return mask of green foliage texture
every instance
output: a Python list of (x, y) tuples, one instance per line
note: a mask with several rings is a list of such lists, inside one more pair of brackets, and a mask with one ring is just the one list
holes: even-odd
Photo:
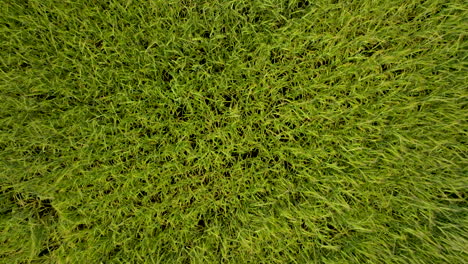
[(467, 101), (467, 3), (461, 0), (249, 0), (146, 0), (6, 0), (0, 1), (0, 263), (422, 263), (468, 263)]

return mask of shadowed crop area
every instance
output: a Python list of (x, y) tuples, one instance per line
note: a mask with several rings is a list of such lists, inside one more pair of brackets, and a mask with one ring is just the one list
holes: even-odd
[(466, 263), (468, 257), (467, 70), (467, 4), (461, 0), (315, 0), (206, 0), (111, 0), (107, 1), (5, 0), (0, 2), (0, 263), (403, 263)]

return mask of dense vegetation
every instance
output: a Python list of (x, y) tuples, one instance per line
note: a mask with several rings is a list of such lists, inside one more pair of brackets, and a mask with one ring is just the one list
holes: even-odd
[(107, 1), (9, 0), (0, 2), (0, 263), (460, 263), (468, 259), (467, 158), (466, 2), (459, 0), (362, 0), (358, 1), (306, 0), (233, 1), (113, 0)]

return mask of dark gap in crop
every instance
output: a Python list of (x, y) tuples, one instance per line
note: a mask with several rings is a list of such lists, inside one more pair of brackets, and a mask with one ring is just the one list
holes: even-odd
[[(184, 158), (181, 162), (181, 165), (185, 167), (189, 165), (188, 161), (185, 159)], [(186, 156), (187, 156), (187, 151), (184, 151), (183, 155)]]
[(256, 193), (255, 196), (259, 198), (260, 200), (265, 201), (269, 194), (269, 192), (265, 190), (266, 191), (261, 191)]
[(246, 7), (244, 7), (238, 12), (242, 15), (247, 16), (250, 14), (250, 8)]
[(384, 225), (384, 226), (388, 228), (389, 228), (392, 226), (388, 223), (386, 222), (382, 224)]
[(209, 31), (205, 31), (200, 35), (204, 38), (210, 38), (211, 34)]
[[(234, 162), (233, 164), (232, 160), (229, 159), (225, 161), (225, 165), (224, 168), (228, 169), (232, 168), (233, 165), (234, 167)], [(228, 173), (230, 174), (229, 170)]]
[(22, 68), (28, 68), (32, 66), (30, 64), (26, 62), (23, 62), (18, 66)]
[(150, 151), (142, 147), (139, 147), (138, 149), (138, 153), (144, 156), (148, 156), (146, 155), (150, 154)]
[(235, 105), (233, 104), (238, 101), (236, 100), (238, 99), (236, 94), (227, 94), (223, 96), (224, 100), (224, 106), (229, 108)]
[(349, 80), (352, 81), (357, 81), (358, 79), (358, 75), (353, 73), (350, 75), (349, 76)]
[(314, 68), (318, 68), (327, 66), (331, 64), (331, 60), (329, 59), (324, 59), (320, 60), (316, 62), (315, 62), (314, 66), (316, 67)]
[(204, 99), (205, 105), (209, 107), (212, 112), (216, 112), (216, 107), (213, 102), (214, 100), (213, 96), (211, 95), (207, 95)]
[(347, 119), (345, 118), (338, 118), (334, 123), (335, 127), (339, 127), (343, 126), (347, 124)]
[(75, 229), (76, 230), (81, 231), (89, 228), (89, 226), (85, 224), (78, 224)]
[(13, 211), (13, 209), (11, 208), (7, 208), (9, 209), (4, 210), (6, 209), (2, 209), (5, 211), (1, 212), (0, 211), (0, 216), (5, 216), (10, 215)]
[(326, 224), (328, 225), (326, 225), (328, 229), (332, 230), (337, 231), (337, 230), (334, 225), (333, 225), (329, 223)]
[(189, 137), (189, 139), (190, 145), (192, 149), (196, 149), (197, 148), (197, 144), (196, 139), (197, 139), (195, 134), (191, 134)]
[(207, 172), (208, 171), (204, 168), (199, 168), (197, 171), (197, 175), (202, 176), (206, 174)]
[(94, 43), (94, 44), (97, 49), (101, 49), (103, 45), (103, 41), (101, 40), (99, 40)]
[[(215, 113), (217, 114), (215, 115), (221, 115), (223, 112), (219, 109), (218, 108), (215, 104), (211, 104), (210, 107), (212, 112)], [(214, 126), (216, 127), (220, 127), (220, 123), (219, 121), (215, 121), (214, 123), (213, 121)]]
[(234, 50), (234, 46), (232, 45), (227, 45), (225, 48), (225, 50), (229, 53), (230, 53)]
[(275, 155), (273, 158), (273, 161), (277, 163), (278, 161), (279, 163), (280, 158), (279, 157)]
[[(222, 194), (220, 192), (216, 191), (215, 190), (213, 197), (217, 202), (222, 196)], [(210, 209), (209, 211), (212, 213), (216, 213), (214, 212), (219, 210), (216, 210)]]
[(129, 154), (131, 155), (125, 155), (122, 157), (122, 161), (125, 163), (127, 162), (134, 161), (135, 157), (136, 156)]
[(164, 69), (162, 71), (162, 80), (167, 83), (171, 81), (173, 78), (173, 77), (169, 72)]
[(281, 94), (286, 97), (288, 93), (290, 90), (290, 88), (285, 86), (281, 88), (280, 91)]
[(307, 54), (307, 51), (319, 51), (318, 45), (314, 45), (316, 44), (314, 42), (310, 42), (308, 43), (307, 43), (304, 50), (305, 54), (302, 54), (303, 56)]
[(111, 1), (100, 1), (98, 2), (97, 2), (100, 7), (104, 10), (106, 10), (110, 9)]
[[(0, 144), (0, 151), (6, 151), (8, 145), (6, 144)], [(9, 128), (5, 127), (3, 128), (7, 130), (12, 129), (12, 127), (10, 126), (7, 127)]]
[(225, 67), (224, 65), (220, 64), (215, 64), (214, 66), (213, 64), (212, 71), (214, 73), (219, 73), (224, 71)]
[[(213, 127), (219, 128), (223, 127), (223, 126), (225, 123), (221, 121), (214, 121), (213, 123)], [(216, 107), (216, 111), (217, 115), (219, 115), (223, 113), (218, 109)], [(215, 150), (217, 150), (219, 145), (217, 145), (219, 144), (215, 145)]]
[(450, 203), (452, 203), (456, 204), (460, 206), (466, 207), (468, 204), (468, 196), (466, 192), (458, 192), (444, 191), (444, 195), (448, 198), (456, 201), (450, 201)]
[(51, 253), (57, 249), (58, 249), (58, 245), (51, 245), (53, 246), (49, 246), (43, 249), (39, 252), (38, 257), (41, 257), (49, 255)]
[(300, 9), (304, 9), (310, 6), (310, 1), (306, 0), (299, 0), (297, 3), (297, 8)]
[(270, 53), (270, 62), (273, 64), (279, 63), (284, 59), (284, 55), (282, 53), (279, 49), (273, 49)]
[(282, 18), (277, 18), (280, 20), (277, 20), (274, 26), (275, 29), (279, 29), (284, 26), (286, 25), (286, 20)]
[(291, 129), (295, 129), (296, 127), (297, 126), (293, 123), (287, 122), (285, 122), (285, 125)]
[(51, 12), (47, 11), (45, 11), (46, 15), (50, 22), (51, 21), (57, 20), (58, 16), (55, 14)]
[(115, 178), (111, 176), (107, 176), (109, 177), (106, 177), (106, 182), (115, 182)]
[(155, 203), (160, 203), (162, 202), (162, 198), (160, 194), (158, 194), (150, 196), (150, 202)]
[(206, 226), (206, 224), (204, 220), (202, 219), (200, 219), (197, 224), (198, 227), (202, 229), (204, 229)]
[(307, 137), (306, 136), (304, 133), (300, 132), (298, 133), (293, 135), (293, 139), (296, 141), (299, 141)]
[(463, 193), (460, 197), (457, 193), (449, 191), (444, 191), (444, 195), (448, 197), (449, 198), (454, 199), (458, 199), (462, 197), (463, 195)]
[(138, 241), (139, 241), (143, 238), (142, 234), (142, 230), (138, 230), (137, 232), (136, 230), (136, 235), (135, 236)]
[(9, 29), (11, 29), (12, 26), (10, 25), (12, 24), (16, 25), (14, 26), (16, 27), (20, 25), (20, 24), (15, 21), (8, 21), (10, 22), (3, 24)]
[(284, 16), (290, 19), (296, 18), (300, 18), (304, 13), (305, 9), (310, 5), (310, 2), (308, 1), (298, 1), (294, 7), (293, 5), (290, 9), (286, 9), (283, 13)]
[(187, 9), (185, 8), (183, 8), (179, 11), (178, 16), (180, 18), (186, 18), (188, 14)]
[(197, 49), (198, 53), (200, 53), (200, 55), (206, 55), (207, 52), (206, 51), (203, 47), (201, 47)]
[(407, 57), (412, 59), (416, 58), (420, 55), (424, 53), (424, 51), (420, 50), (422, 51), (417, 51), (412, 53), (408, 55), (407, 56)]
[(180, 5), (187, 9), (194, 6), (195, 4), (195, 2), (191, 0), (181, 0)]
[(140, 39), (139, 44), (145, 49), (147, 49), (148, 48), (150, 43), (149, 42), (147, 39), (143, 38), (144, 39)]
[(420, 97), (430, 95), (430, 93), (433, 91), (429, 89), (425, 89), (423, 90), (414, 92), (410, 92), (409, 95), (409, 96), (414, 97)]
[(121, 247), (118, 245), (116, 245), (108, 254), (108, 258), (111, 258), (118, 254), (121, 250)]
[(241, 157), (242, 159), (251, 158), (256, 158), (259, 154), (259, 150), (256, 148), (254, 148), (250, 151), (242, 154)]
[(187, 114), (186, 116), (187, 109), (185, 105), (181, 105), (175, 110), (174, 115), (175, 118), (180, 120), (187, 121)]
[(287, 72), (282, 72), (280, 73), (279, 73), (277, 77), (279, 78), (277, 79), (280, 79), (286, 76), (287, 76)]
[(231, 155), (233, 157), (238, 160), (238, 159), (242, 159), (255, 158), (258, 156), (259, 152), (260, 151), (256, 148), (255, 148), (250, 151), (244, 153), (232, 152)]
[(147, 196), (148, 195), (146, 191), (143, 190), (141, 191), (137, 194), (137, 198), (139, 199), (143, 199), (142, 198)]
[(351, 102), (345, 101), (347, 102), (343, 102), (342, 105), (344, 108), (350, 108), (353, 106), (349, 103)]
[(195, 197), (192, 196), (189, 201), (189, 205), (191, 205), (196, 201)]
[(382, 43), (378, 42), (380, 43), (369, 43), (363, 46), (363, 48), (360, 53), (365, 56), (367, 57), (371, 57), (372, 56), (380, 49), (381, 49), (385, 48)]
[[(12, 187), (8, 187), (2, 190), (0, 190), (0, 195), (4, 195), (9, 194), (14, 190)], [(10, 196), (11, 199), (14, 199), (12, 198), (14, 197)]]
[(293, 172), (294, 171), (293, 166), (291, 163), (285, 160), (283, 162), (283, 166), (285, 170), (289, 172)]
[(39, 94), (31, 96), (32, 98), (36, 98), (42, 100), (52, 100), (56, 98), (56, 96), (52, 94)]
[(174, 160), (174, 158), (168, 155), (164, 155), (166, 156), (162, 156), (161, 159), (162, 162), (173, 162)]
[(238, 128), (236, 129), (239, 136), (242, 137), (244, 136), (244, 130), (242, 128)]
[(375, 51), (369, 48), (366, 48), (360, 52), (363, 55), (367, 57), (371, 57), (375, 52)]
[(40, 200), (38, 211), (38, 214), (40, 218), (42, 218), (48, 216), (56, 216), (56, 212), (52, 205), (52, 201), (49, 199), (43, 199), (45, 200)]
[(206, 59), (204, 58), (202, 58), (199, 63), (201, 65), (205, 65), (206, 63)]
[(427, 19), (435, 17), (440, 14), (441, 14), (443, 10), (447, 8), (449, 6), (446, 4), (442, 4), (439, 8), (431, 13), (425, 15), (424, 18), (425, 19)]
[(21, 193), (18, 193), (14, 195), (13, 198), (15, 202), (19, 205), (20, 205), (19, 202), (20, 201), (24, 200), (25, 199), (27, 198)]
[(391, 73), (393, 77), (397, 77), (402, 75), (405, 71), (404, 69), (397, 69), (393, 70), (390, 70)]
[[(252, 126), (253, 130), (256, 131), (260, 131), (261, 129), (260, 125), (257, 123), (253, 123)], [(255, 111), (258, 113), (259, 113), (260, 110)]]
[(354, 100), (359, 104), (363, 104), (363, 100), (360, 99), (362, 98), (355, 98)]
[(120, 62), (121, 65), (125, 67), (129, 67), (130, 66), (129, 62), (125, 61)]
[(353, 203), (354, 197), (352, 195), (345, 193), (343, 193), (342, 196), (345, 201), (348, 205), (351, 205)]
[(387, 64), (382, 64), (381, 67), (382, 71), (384, 72), (389, 70), (391, 66)]
[(239, 25), (235, 27), (234, 28), (234, 33), (238, 34), (239, 36), (242, 32), (242, 27), (243, 26)]
[(207, 185), (211, 183), (212, 182), (210, 178), (205, 176), (202, 181), (203, 186), (204, 185)]
[(289, 199), (291, 203), (295, 206), (297, 206), (303, 202), (304, 202), (304, 199), (302, 195), (299, 194), (301, 193), (295, 192), (294, 192), (290, 195)]
[(330, 80), (324, 80), (323, 83), (330, 86), (334, 85), (336, 82), (336, 80), (330, 79), (332, 80), (328, 79)]
[[(242, 113), (242, 116), (247, 118), (248, 117), (249, 117), (255, 114), (260, 114), (261, 112), (261, 110), (260, 109), (256, 109), (254, 110), (250, 109)], [(254, 124), (252, 125), (255, 130), (259, 129), (260, 127), (259, 128), (258, 124)]]

